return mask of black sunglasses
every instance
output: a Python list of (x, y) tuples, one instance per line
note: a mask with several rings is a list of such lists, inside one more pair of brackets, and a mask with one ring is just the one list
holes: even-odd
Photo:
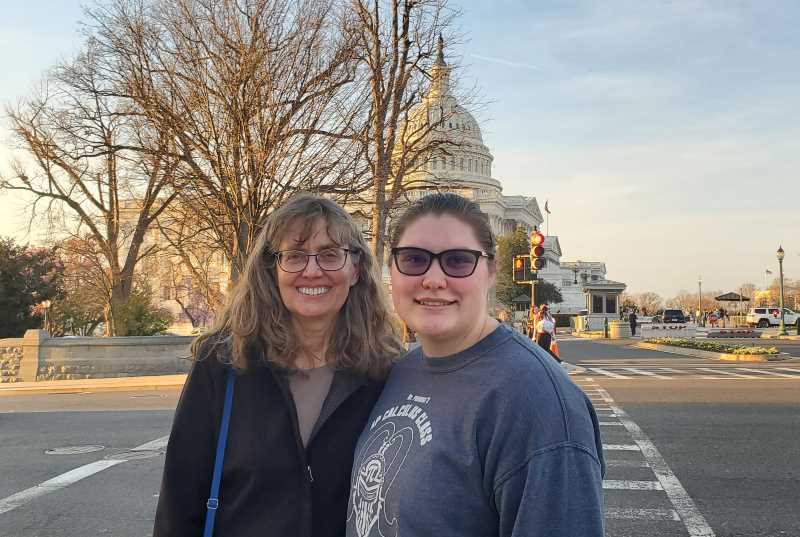
[(438, 259), (442, 271), (448, 276), (456, 278), (464, 278), (473, 274), (481, 257), (491, 259), (495, 256), (482, 251), (467, 249), (451, 249), (436, 253), (421, 248), (411, 247), (396, 247), (391, 250), (397, 268), (400, 273), (411, 276), (419, 276), (425, 274), (430, 268), (434, 259)]

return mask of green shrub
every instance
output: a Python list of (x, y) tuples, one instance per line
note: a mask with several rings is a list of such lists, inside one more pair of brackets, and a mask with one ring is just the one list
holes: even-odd
[(681, 347), (706, 351), (740, 355), (779, 354), (779, 350), (775, 347), (752, 346), (738, 345), (727, 345), (714, 342), (700, 341), (678, 338), (670, 338), (653, 338), (645, 339), (644, 342), (648, 343)]

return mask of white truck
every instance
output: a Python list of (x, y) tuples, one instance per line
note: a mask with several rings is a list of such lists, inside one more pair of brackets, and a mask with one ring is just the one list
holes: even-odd
[[(766, 328), (772, 326), (779, 326), (781, 320), (780, 307), (758, 307), (751, 308), (746, 317), (746, 321), (749, 326), (762, 328)], [(784, 322), (785, 326), (796, 325), (800, 320), (800, 313), (795, 312), (787, 308), (784, 308)]]

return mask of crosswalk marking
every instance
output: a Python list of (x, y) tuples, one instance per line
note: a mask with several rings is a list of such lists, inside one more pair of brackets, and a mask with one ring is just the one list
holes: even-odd
[(758, 369), (740, 367), (736, 369), (739, 370), (751, 372), (755, 372), (761, 374), (780, 377), (787, 378), (797, 378), (797, 375), (791, 375), (783, 373), (778, 373), (770, 371)]
[(606, 508), (604, 512), (606, 519), (634, 520), (665, 520), (680, 521), (680, 517), (676, 511), (672, 509), (642, 509), (620, 508)]
[(639, 451), (642, 449), (638, 445), (634, 444), (603, 444), (603, 451)]
[(625, 480), (603, 480), (603, 489), (608, 490), (663, 490), (663, 486), (657, 481)]
[(678, 479), (669, 467), (654, 444), (634, 421), (633, 422), (622, 408), (615, 404), (610, 395), (606, 391), (605, 396), (610, 406), (614, 407), (620, 421), (635, 442), (637, 447), (641, 452), (676, 511), (679, 519), (687, 530), (689, 537), (716, 537), (714, 532), (696, 506)]
[(593, 368), (588, 368), (593, 371), (609, 377), (621, 379), (630, 379), (630, 377), (610, 372), (604, 369), (592, 367)]
[(684, 374), (686, 373), (686, 371), (672, 368), (664, 367), (660, 367), (657, 369), (664, 371), (673, 373)]
[(744, 375), (723, 370), (719, 369), (703, 368), (697, 368), (698, 370), (703, 371), (711, 372), (715, 374), (719, 374), (736, 377), (741, 378), (758, 378), (760, 377), (749, 375)]
[[(705, 367), (698, 367), (694, 364), (680, 367), (655, 367), (648, 365), (633, 367), (618, 365), (605, 364), (604, 367), (590, 367), (586, 370), (606, 378), (621, 379), (625, 380), (636, 379), (669, 380), (705, 379), (714, 380), (741, 380), (745, 379), (768, 380), (800, 380), (800, 369), (785, 367), (781, 368), (756, 366), (752, 367), (739, 367), (733, 364), (709, 364)], [(580, 382), (580, 377), (572, 379), (582, 388), (592, 401), (596, 401), (598, 393), (596, 381)]]
[(647, 461), (641, 460), (630, 460), (622, 459), (620, 460), (606, 460), (605, 463), (607, 467), (635, 468), (649, 468)]
[(668, 380), (673, 378), (671, 377), (665, 376), (652, 372), (640, 369), (634, 368), (630, 368), (626, 367), (621, 369), (623, 369), (630, 372), (637, 373), (642, 375), (649, 376), (661, 379), (666, 379)]

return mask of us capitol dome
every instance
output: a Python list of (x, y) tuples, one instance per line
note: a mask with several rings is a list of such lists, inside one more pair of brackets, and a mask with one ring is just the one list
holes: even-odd
[[(479, 124), (470, 112), (460, 104), (451, 92), (450, 83), (451, 68), (444, 60), (444, 43), (440, 36), (436, 61), (431, 69), (431, 86), (421, 103), (410, 112), (407, 131), (412, 133), (405, 140), (409, 146), (417, 142), (433, 147), (416, 169), (406, 174), (403, 181), (409, 200), (414, 200), (434, 190), (445, 190), (459, 194), (478, 203), (483, 211), (489, 216), (494, 233), (501, 236), (510, 233), (519, 225), (530, 231), (541, 224), (543, 220), (536, 198), (521, 196), (503, 196), (501, 182), (492, 177), (493, 156), (484, 142)], [(415, 138), (414, 133), (423, 133)], [(403, 151), (402, 145), (397, 151)]]

